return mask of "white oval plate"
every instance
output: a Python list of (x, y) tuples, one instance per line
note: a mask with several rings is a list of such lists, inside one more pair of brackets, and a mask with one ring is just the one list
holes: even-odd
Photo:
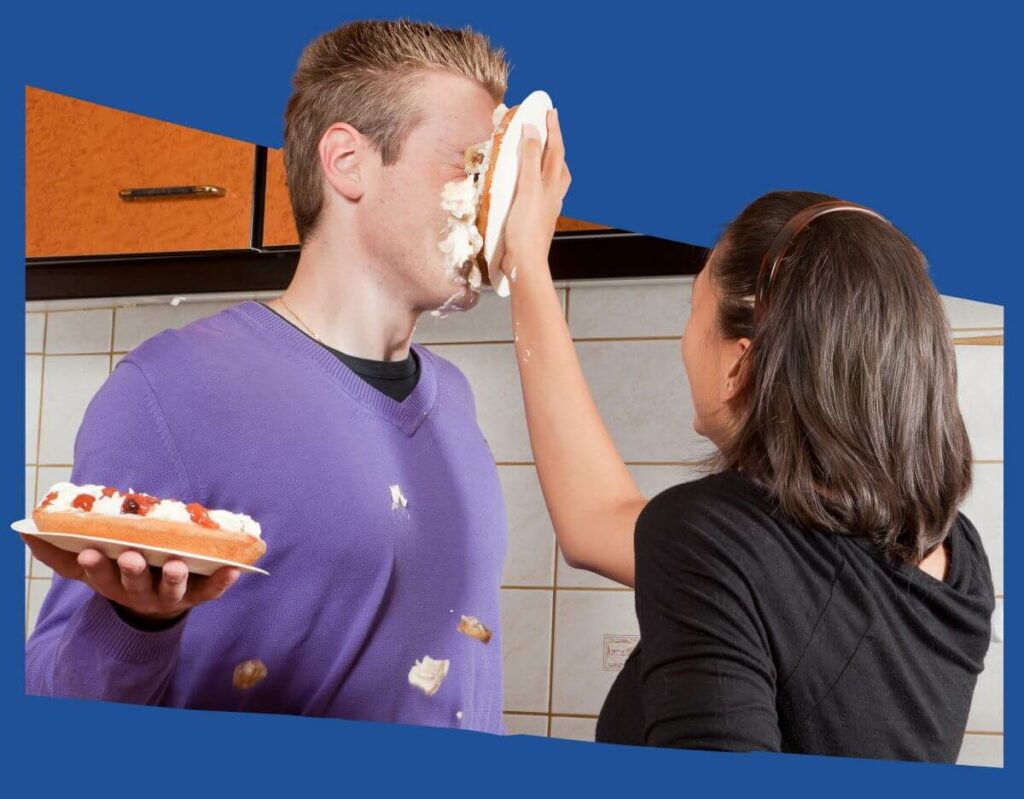
[(115, 559), (123, 552), (129, 550), (140, 552), (149, 566), (162, 567), (164, 563), (173, 558), (183, 560), (191, 573), (207, 576), (224, 566), (232, 566), (244, 572), (257, 573), (270, 576), (268, 572), (254, 566), (160, 547), (142, 546), (133, 543), (110, 539), (105, 539), (69, 533), (40, 532), (32, 519), (23, 519), (12, 523), (11, 527), (14, 531), (39, 538), (63, 550), (77, 553), (90, 548), (99, 550), (109, 558)]
[(487, 262), (490, 281), (499, 297), (508, 297), (510, 292), (507, 279), (500, 267), (504, 251), (504, 228), (514, 197), (521, 164), (523, 129), (525, 124), (532, 124), (537, 128), (542, 149), (546, 143), (547, 135), (546, 114), (553, 106), (550, 96), (545, 91), (534, 91), (517, 108), (510, 121), (502, 140), (494, 170), (490, 191), (490, 204), (486, 229), (484, 236), (484, 256)]

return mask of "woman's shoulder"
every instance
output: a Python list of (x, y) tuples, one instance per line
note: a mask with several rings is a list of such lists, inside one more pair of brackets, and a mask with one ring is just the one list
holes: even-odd
[(831, 562), (836, 557), (834, 536), (827, 533), (812, 535), (785, 520), (778, 512), (768, 492), (748, 478), (735, 471), (726, 471), (677, 485), (665, 490), (650, 500), (638, 519), (635, 534), (635, 546), (638, 558), (653, 555), (697, 560), (709, 566), (717, 564), (723, 569), (743, 571), (748, 574), (780, 575), (792, 571), (798, 563), (806, 560)]
[(698, 479), (678, 484), (663, 491), (650, 500), (641, 514), (640, 522), (647, 526), (660, 527), (681, 524), (690, 527), (709, 524), (723, 526), (739, 524), (747, 528), (751, 523), (767, 521), (773, 514), (773, 504), (766, 492), (746, 477), (735, 471), (727, 471), (708, 475)]

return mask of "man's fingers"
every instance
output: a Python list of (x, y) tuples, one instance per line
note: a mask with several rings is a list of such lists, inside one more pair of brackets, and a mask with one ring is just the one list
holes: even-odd
[(185, 595), (188, 584), (188, 570), (186, 564), (180, 560), (170, 560), (164, 564), (158, 591), (162, 605), (174, 607), (179, 604)]
[(125, 596), (118, 569), (113, 561), (97, 550), (93, 549), (86, 549), (77, 555), (77, 562), (83, 572), (82, 579), (90, 585), (93, 589), (110, 599), (117, 601), (125, 601)]
[(120, 571), (120, 581), (128, 597), (127, 605), (133, 609), (140, 610), (148, 606), (154, 598), (153, 579), (148, 566), (140, 553), (131, 550), (121, 553), (117, 560), (117, 564)]
[(82, 570), (78, 563), (76, 553), (65, 551), (35, 536), (22, 534), (21, 536), (29, 548), (35, 558), (49, 567), (60, 576), (69, 579), (81, 579), (83, 575)]
[(218, 598), (237, 581), (241, 573), (236, 567), (222, 567), (208, 577), (194, 582), (190, 587), (188, 592), (188, 599), (191, 604), (195, 605)]

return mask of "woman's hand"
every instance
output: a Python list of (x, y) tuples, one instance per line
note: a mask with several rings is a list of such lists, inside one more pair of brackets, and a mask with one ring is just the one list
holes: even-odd
[(565, 161), (565, 149), (556, 112), (553, 108), (547, 115), (547, 141), (542, 153), (539, 133), (533, 125), (525, 125), (522, 160), (515, 195), (505, 227), (505, 252), (500, 266), (510, 281), (514, 280), (512, 269), (520, 271), (539, 263), (546, 263), (564, 197), (570, 185), (571, 177)]

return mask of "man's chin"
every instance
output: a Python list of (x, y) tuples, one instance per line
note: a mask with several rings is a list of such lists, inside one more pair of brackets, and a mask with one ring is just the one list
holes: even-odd
[(431, 311), (434, 315), (443, 317), (453, 313), (459, 313), (469, 311), (479, 303), (480, 292), (472, 289), (467, 285), (460, 287), (456, 287), (452, 294), (438, 301), (437, 305)]

